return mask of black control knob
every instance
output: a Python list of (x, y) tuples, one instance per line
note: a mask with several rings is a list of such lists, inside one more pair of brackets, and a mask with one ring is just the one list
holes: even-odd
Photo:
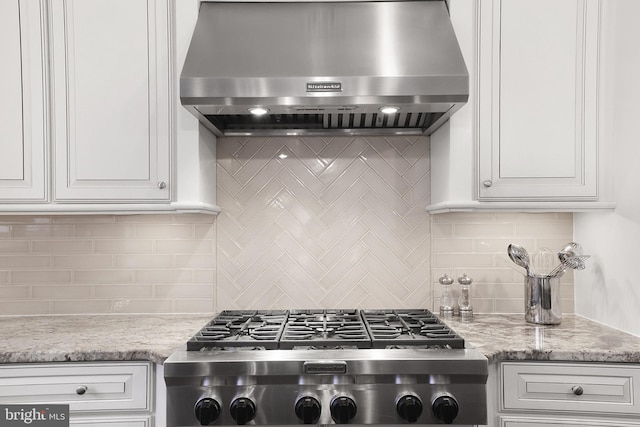
[(195, 415), (200, 424), (204, 426), (209, 425), (217, 420), (221, 413), (221, 408), (219, 403), (215, 399), (209, 398), (203, 398), (196, 403), (195, 408)]
[(295, 408), (295, 412), (298, 418), (305, 424), (317, 424), (320, 417), (321, 411), (321, 406), (319, 401), (315, 398), (311, 396), (303, 396), (296, 401)]
[(452, 396), (448, 395), (444, 395), (437, 398), (433, 401), (432, 408), (433, 413), (436, 418), (446, 424), (452, 424), (457, 415), (459, 411), (459, 407), (457, 401)]
[(423, 409), (423, 405), (420, 399), (416, 396), (411, 395), (407, 395), (400, 398), (397, 403), (396, 407), (398, 415), (403, 419), (411, 423), (415, 423), (422, 413)]
[(357, 407), (355, 402), (352, 398), (345, 396), (340, 396), (333, 399), (330, 404), (330, 410), (332, 418), (336, 424), (346, 424), (350, 422), (355, 416), (357, 412)]
[(243, 425), (250, 421), (255, 417), (256, 413), (256, 408), (255, 404), (251, 399), (242, 397), (244, 398), (238, 398), (233, 401), (230, 406), (230, 412), (232, 417), (238, 425)]

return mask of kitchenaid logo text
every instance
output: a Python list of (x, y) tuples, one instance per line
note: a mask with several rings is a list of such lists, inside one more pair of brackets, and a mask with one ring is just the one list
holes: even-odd
[(306, 92), (342, 92), (342, 82), (306, 82)]
[(44, 427), (69, 427), (69, 405), (51, 405), (43, 406), (21, 405), (0, 405), (0, 427), (19, 426), (23, 426), (28, 425)]

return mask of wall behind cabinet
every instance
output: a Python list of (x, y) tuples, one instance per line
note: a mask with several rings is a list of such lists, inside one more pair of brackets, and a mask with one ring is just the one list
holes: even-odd
[(640, 336), (640, 288), (638, 284), (635, 252), (640, 240), (640, 194), (637, 186), (640, 181), (638, 133), (640, 86), (640, 52), (637, 47), (640, 31), (636, 18), (640, 13), (640, 3), (635, 0), (619, 0), (606, 3), (603, 13), (602, 71), (606, 78), (602, 89), (603, 119), (600, 125), (602, 135), (601, 140), (612, 147), (614, 168), (612, 173), (617, 206), (614, 212), (576, 214), (575, 231), (577, 238), (592, 246), (591, 268), (576, 274), (585, 291), (576, 294), (576, 311), (580, 314), (608, 325)]

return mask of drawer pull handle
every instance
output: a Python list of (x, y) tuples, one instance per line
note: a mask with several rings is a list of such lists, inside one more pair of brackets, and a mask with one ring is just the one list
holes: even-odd
[(75, 390), (78, 395), (83, 395), (87, 392), (87, 388), (88, 389), (86, 385), (81, 385), (77, 387), (76, 390)]
[(573, 393), (578, 396), (582, 395), (584, 392), (582, 386), (578, 385), (574, 386), (572, 388)]

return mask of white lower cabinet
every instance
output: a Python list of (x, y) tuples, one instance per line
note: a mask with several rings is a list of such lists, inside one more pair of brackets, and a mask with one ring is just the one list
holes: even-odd
[(76, 426), (152, 427), (154, 416), (153, 394), (154, 364), (147, 362), (110, 362), (100, 363), (89, 362), (83, 363), (15, 364), (0, 366), (0, 404), (69, 404), (70, 424)]
[(497, 406), (491, 413), (496, 413), (495, 425), (503, 427), (559, 426), (640, 426), (640, 365), (626, 364), (572, 363), (548, 362), (502, 362), (494, 372), (498, 377), (498, 395), (496, 400)]

